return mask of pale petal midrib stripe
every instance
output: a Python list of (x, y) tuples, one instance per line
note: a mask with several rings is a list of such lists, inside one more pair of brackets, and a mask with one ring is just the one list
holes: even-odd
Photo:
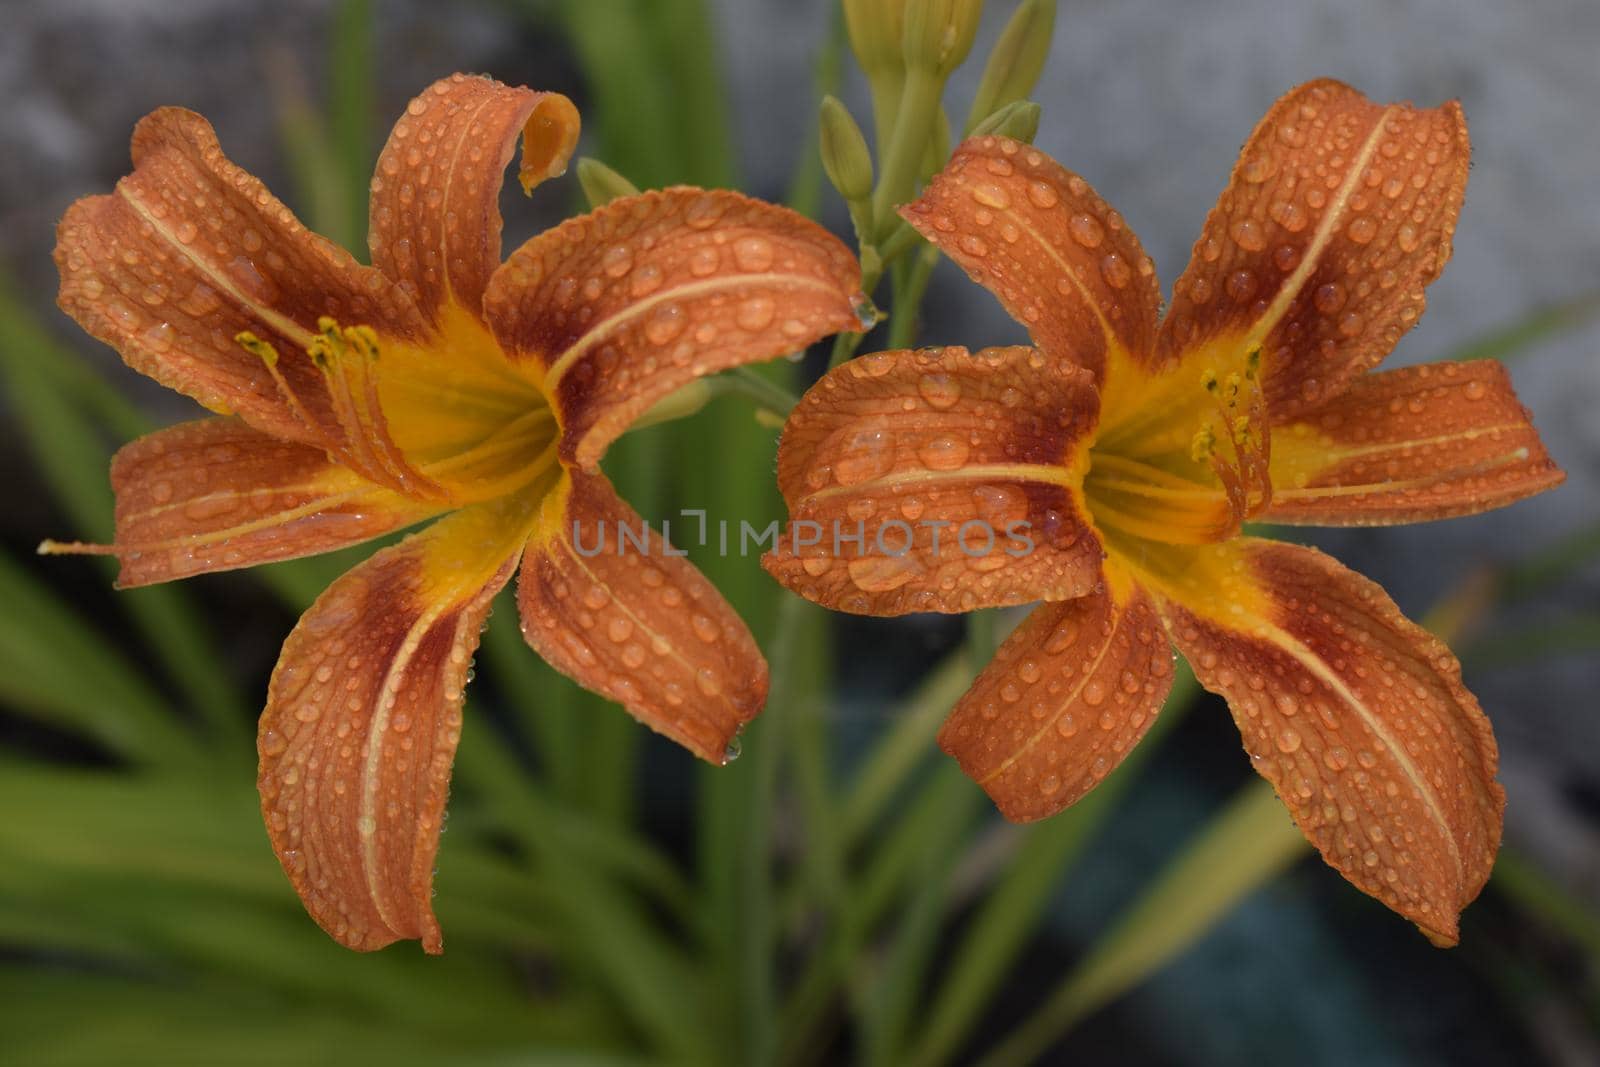
[(1516, 423), (1473, 428), (1452, 433), (1419, 439), (1410, 439), (1341, 449), (1336, 443), (1328, 445), (1327, 454), (1337, 461), (1411, 448), (1448, 444), (1457, 441), (1472, 440), (1480, 436), (1501, 432), (1530, 429), (1525, 423)]
[(129, 193), (125, 182), (118, 184), (117, 191), (141, 218), (152, 226), (175, 250), (249, 313), (302, 349), (307, 348), (312, 342), (314, 335), (291, 319), (263, 305), (246, 294), (232, 279), (177, 238), (175, 234), (139, 200)]
[(1438, 825), (1456, 870), (1458, 886), (1466, 886), (1465, 866), (1443, 805), (1432, 784), (1419, 770), (1404, 747), (1386, 727), (1379, 716), (1373, 713), (1323, 661), (1320, 657), (1297, 638), (1280, 627), (1265, 620), (1259, 620), (1264, 637), (1299, 661), (1351, 708), (1379, 741), (1391, 754), (1410, 783), (1417, 789), (1429, 811)]
[(1280, 288), (1272, 303), (1252, 327), (1244, 345), (1245, 351), (1253, 350), (1261, 345), (1280, 321), (1311, 275), (1318, 267), (1335, 231), (1343, 221), (1346, 209), (1384, 134), (1387, 121), (1395, 109), (1387, 106), (1380, 114), (1345, 176), (1314, 233), (1313, 238), (1299, 264)]
[(619, 328), (662, 304), (755, 284), (777, 288), (807, 288), (826, 293), (835, 293), (836, 287), (819, 278), (804, 274), (768, 272), (707, 279), (660, 291), (630, 304), (596, 324), (565, 349), (552, 361), (544, 379), (546, 395), (553, 395), (565, 373), (591, 349)]
[(1094, 677), (1109, 653), (1132, 603), (1119, 605), (1113, 601), (1112, 609), (1117, 615), (1110, 634), (1106, 639), (1090, 667), (1080, 675), (1077, 684), (1068, 697), (1058, 705), (1055, 714), (1051, 717), (991, 773), (977, 783), (981, 786), (1000, 776), (1031, 750), (1041, 739), (1054, 729), (1070, 705), (1074, 704), (1087, 685)]
[(800, 501), (801, 506), (846, 495), (881, 489), (890, 489), (905, 485), (935, 485), (968, 481), (999, 480), (1023, 480), (1071, 487), (1072, 475), (1065, 467), (1041, 464), (986, 464), (965, 467), (950, 471), (903, 471), (866, 480), (850, 485), (835, 485), (804, 496)]

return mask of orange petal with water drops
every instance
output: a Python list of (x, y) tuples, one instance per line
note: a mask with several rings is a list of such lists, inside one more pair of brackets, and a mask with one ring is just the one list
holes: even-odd
[(1147, 593), (1130, 582), (1120, 594), (1110, 590), (1035, 608), (1000, 646), (994, 658), (949, 715), (939, 734), (939, 744), (986, 790), (1007, 819), (1023, 823), (1053, 815), (1076, 802), (1115, 768), (1152, 725), (1171, 687), (1174, 669), (1171, 645)]
[(1501, 836), (1504, 791), (1496, 781), (1497, 749), (1488, 719), (1461, 680), (1459, 663), (1443, 643), (1405, 618), (1380, 587), (1310, 548), (1248, 538), (1186, 554), (1183, 572), (1159, 588), (1170, 632), (1205, 687), (1226, 697), (1257, 771), (1270, 780), (1300, 828), (1328, 862), (1359, 888), (1415, 923), (1439, 946), (1457, 942), (1459, 913), (1480, 892), (1490, 873)]
[(1121, 217), (1084, 181), (1035, 148), (1003, 137), (989, 136), (966, 141), (916, 201), (902, 209), (903, 216), (974, 279), (995, 294), (1013, 317), (1025, 325), (1039, 347), (1054, 358), (1073, 361), (1101, 379), (1109, 359), (1144, 359), (1154, 343), (1160, 304), (1159, 287), (1151, 261)]
[[(224, 157), (211, 126), (200, 115), (178, 108), (162, 108), (141, 119), (132, 138), (133, 172), (118, 183), (114, 194), (84, 198), (71, 205), (59, 226), (55, 258), (62, 279), (57, 303), (89, 333), (117, 349), (131, 367), (219, 412), (234, 413), (264, 433), (321, 446), (341, 437), (339, 417), (326, 380), (305, 352), (317, 337), (320, 317), (373, 327), (383, 343), (416, 341), (426, 330), (410, 298), (378, 271), (358, 265), (349, 254), (304, 228), (263, 185)], [(238, 344), (235, 337), (246, 330), (275, 348), (279, 356), (276, 368), (296, 400), (291, 402), (265, 362)]]
[(466, 508), (377, 555), (336, 581), (307, 611), (285, 643), (258, 727), (259, 784), (263, 813), (274, 850), (311, 916), (342, 945), (365, 952), (404, 939), (420, 939), (427, 953), (442, 952), (442, 936), (431, 906), (432, 878), (453, 759), (459, 737), (464, 685), (492, 597), (508, 580), (531, 527), (532, 508), (522, 501)]
[(592, 471), (610, 443), (656, 401), (699, 376), (801, 350), (824, 336), (859, 327), (858, 308), (865, 307), (856, 260), (837, 238), (793, 211), (726, 191), (674, 188), (620, 199), (535, 237), (515, 252), (491, 280), (485, 306), (489, 324), (507, 353), (540, 365), (563, 422), (562, 457)]
[(1099, 582), (1102, 547), (1085, 520), (1079, 487), (1098, 402), (1089, 371), (1020, 346), (970, 353), (960, 348), (875, 353), (842, 364), (809, 390), (788, 420), (779, 449), (778, 477), (792, 520), (762, 565), (786, 587), (828, 607), (860, 614), (891, 615), (919, 611), (954, 611), (1080, 596)]
[(1565, 476), (1549, 456), (1526, 410), (1517, 399), (1505, 367), (1494, 360), (1426, 365), (1364, 375), (1339, 397), (1277, 430), (1273, 437), (1272, 474), (1275, 487), (1272, 506), (1263, 513), (1263, 521), (1325, 525), (1373, 525), (1418, 522), (1488, 511), (1561, 484)]
[(412, 100), (396, 123), (378, 161), (372, 184), (369, 212), (369, 243), (374, 265), (410, 292), (429, 321), (441, 326), (451, 303), (481, 319), (483, 294), (500, 261), (502, 222), (498, 204), (505, 171), (520, 140), (522, 154), (518, 177), (525, 193), (547, 178), (562, 174), (578, 139), (580, 120), (574, 104), (561, 94), (508, 86), (486, 77), (458, 73), (436, 82)]
[(525, 639), (550, 663), (584, 687), (617, 702), (646, 725), (714, 764), (727, 762), (735, 735), (764, 705), (768, 688), (768, 668), (746, 625), (706, 578), (618, 496), (604, 476), (571, 471), (565, 488), (547, 500), (545, 526), (527, 548), (518, 580), (518, 602)]
[(1423, 110), (1404, 103), (1380, 105), (1340, 82), (1321, 80), (1301, 86), (1276, 101), (1244, 145), (1229, 184), (1206, 223), (1161, 328), (1155, 362), (1166, 368), (1185, 360), (1234, 369), (1234, 360), (1250, 350), (1261, 350), (1267, 405), (1275, 421), (1292, 418), (1339, 394), (1357, 374), (1379, 363), (1424, 311), (1424, 287), (1443, 271), (1465, 188), (1471, 147), (1459, 103)]
[(117, 585), (124, 588), (311, 555), (350, 546), (426, 519), (440, 509), (372, 484), (333, 462), (319, 449), (273, 438), (230, 418), (189, 422), (144, 436), (121, 449), (111, 463), (111, 482), (116, 495), (116, 537), (110, 546), (47, 544), (46, 551), (82, 551), (116, 555), (122, 563)]

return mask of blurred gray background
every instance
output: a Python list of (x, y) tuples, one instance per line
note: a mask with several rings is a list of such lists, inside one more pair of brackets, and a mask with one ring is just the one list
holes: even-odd
[[(1036, 95), (1045, 113), (1037, 144), (1091, 181), (1139, 234), (1167, 284), (1177, 276), (1250, 128), (1278, 94), (1311, 77), (1335, 76), (1380, 99), (1465, 103), (1476, 159), (1451, 263), (1429, 292), (1429, 311), (1392, 357), (1395, 364), (1433, 360), (1536, 309), (1600, 293), (1600, 4), (1592, 0), (1344, 0), (1159, 3), (1154, 0), (1065, 0), (1049, 66)], [(274, 130), (274, 80), (301, 74), (314, 92), (325, 73), (316, 47), (328, 13), (324, 3), (231, 0), (6, 0), (0, 21), (0, 263), (31, 303), (48, 310), (54, 295), (53, 224), (71, 199), (107, 189), (127, 168), (127, 137), (138, 117), (160, 104), (184, 103), (212, 119), (230, 156), (280, 191), (289, 187)], [(1473, 569), (1521, 557), (1595, 524), (1600, 502), (1600, 323), (1595, 317), (1528, 352), (1513, 369), (1519, 391), (1569, 480), (1562, 489), (1496, 514), (1417, 527), (1307, 535), (1383, 584), (1414, 617)], [(1600, 907), (1600, 662), (1588, 652), (1470, 674), (1501, 741), (1511, 836)], [(781, 199), (815, 110), (812, 63), (834, 6), (824, 0), (716, 0), (747, 192)], [(452, 70), (477, 70), (582, 97), (581, 75), (548, 36), (508, 19), (499, 3), (442, 5), (399, 0), (379, 5), (383, 115), (394, 115), (421, 85)], [(987, 295), (946, 264), (936, 275), (923, 337), (926, 343), (1007, 344), (1022, 334)], [(1592, 566), (1565, 587), (1498, 618), (1486, 639), (1600, 607), (1600, 571)], [(49, 323), (126, 386), (176, 418), (186, 407), (117, 367), (115, 359), (50, 309)], [(510, 207), (507, 247), (570, 207), (571, 188)], [(963, 116), (982, 63), (974, 61), (953, 80), (951, 113)], [(985, 55), (1012, 4), (991, 1), (974, 55)], [(18, 443), (2, 440), (7, 492), (28, 482)], [(858, 117), (871, 114), (858, 78), (844, 94)], [(25, 503), (4, 520), (11, 535), (31, 529)], [(845, 233), (843, 212), (829, 195), (829, 223)]]

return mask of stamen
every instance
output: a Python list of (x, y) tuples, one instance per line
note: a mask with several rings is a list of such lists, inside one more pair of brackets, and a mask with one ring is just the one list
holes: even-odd
[(1214, 370), (1207, 369), (1201, 376), (1202, 387), (1213, 396), (1216, 414), (1215, 425), (1220, 428), (1231, 449), (1231, 459), (1219, 452), (1216, 432), (1210, 422), (1202, 426), (1191, 443), (1191, 457), (1197, 462), (1208, 462), (1226, 494), (1236, 527), (1241, 526), (1270, 505), (1272, 498), (1270, 471), (1270, 427), (1267, 420), (1264, 394), (1259, 380), (1260, 352), (1258, 347), (1247, 354), (1244, 373), (1232, 372), (1221, 382)]
[(279, 354), (273, 345), (261, 339), (249, 331), (241, 331), (233, 338), (241, 347), (261, 360), (273, 379), (280, 394), (299, 421), (330, 451), (339, 451), (338, 442), (334, 441), (321, 424), (311, 417), (279, 368)]
[(335, 338), (345, 387), (349, 392), (353, 410), (362, 428), (362, 440), (374, 455), (379, 465), (403, 491), (412, 492), (417, 489), (416, 474), (386, 431), (374, 367), (380, 355), (376, 332), (370, 326), (358, 325), (341, 330), (333, 319), (325, 317), (318, 321), (325, 336)]
[(367, 326), (340, 327), (335, 319), (325, 316), (318, 320), (319, 335), (309, 345), (306, 352), (324, 376), (333, 410), (344, 436), (343, 446), (337, 450), (342, 462), (367, 478), (413, 496), (441, 499), (447, 495), (442, 487), (416, 470), (387, 433), (374, 368), (380, 354), (376, 332)]

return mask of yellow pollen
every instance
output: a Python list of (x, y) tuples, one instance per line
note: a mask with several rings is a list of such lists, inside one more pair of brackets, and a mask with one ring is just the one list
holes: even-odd
[[(1266, 415), (1265, 398), (1259, 378), (1260, 348), (1254, 348), (1247, 354), (1245, 372), (1229, 372), (1220, 391), (1216, 371), (1208, 369), (1201, 375), (1201, 384), (1215, 398), (1215, 416), (1202, 426), (1191, 442), (1191, 456), (1195, 461), (1209, 463), (1227, 497), (1236, 528), (1268, 507), (1273, 499), (1270, 472), (1270, 430)], [(1231, 456), (1220, 452), (1213, 422), (1228, 440)]]

